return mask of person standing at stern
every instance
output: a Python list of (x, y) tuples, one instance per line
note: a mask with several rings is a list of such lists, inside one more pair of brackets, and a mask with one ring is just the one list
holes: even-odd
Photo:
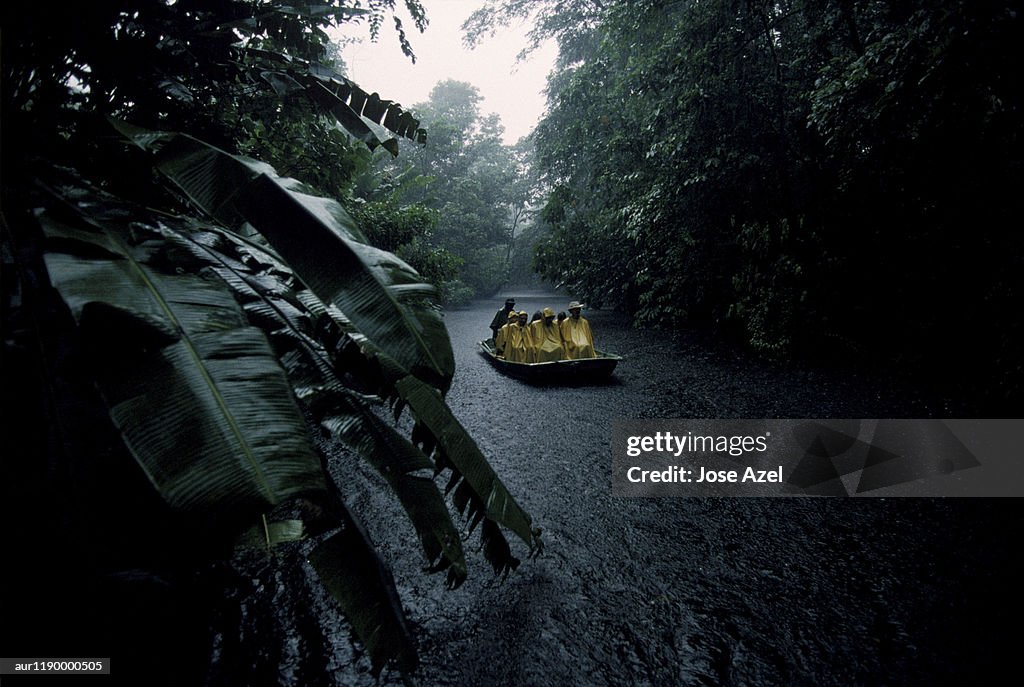
[(492, 332), (492, 339), (497, 340), (499, 330), (503, 328), (508, 322), (510, 313), (514, 310), (515, 298), (508, 298), (505, 302), (504, 307), (498, 310), (493, 318), (489, 327)]

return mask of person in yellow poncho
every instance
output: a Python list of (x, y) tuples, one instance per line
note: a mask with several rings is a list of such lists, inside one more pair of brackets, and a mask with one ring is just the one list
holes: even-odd
[(542, 312), (542, 318), (530, 323), (533, 344), (534, 362), (549, 362), (564, 359), (564, 349), (558, 325), (554, 321), (555, 312), (550, 308), (544, 308)]
[(588, 321), (581, 316), (582, 304), (577, 301), (571, 301), (568, 307), (570, 315), (561, 324), (561, 333), (566, 359), (595, 358), (596, 356), (592, 332)]
[(510, 334), (513, 326), (518, 326), (518, 320), (519, 314), (513, 310), (507, 314), (507, 323), (498, 330), (495, 337), (495, 347), (496, 353), (500, 356), (504, 356), (506, 346), (509, 340)]
[(519, 311), (517, 322), (508, 324), (509, 329), (504, 348), (506, 360), (510, 362), (530, 363), (534, 362), (532, 337), (527, 321), (529, 316), (526, 311)]

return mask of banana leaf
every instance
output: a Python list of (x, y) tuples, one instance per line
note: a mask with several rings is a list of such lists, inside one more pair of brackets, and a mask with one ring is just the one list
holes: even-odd
[[(333, 411), (320, 423), (367, 459), (387, 481), (407, 512), (419, 535), (430, 566), (428, 572), (448, 571), (447, 582), (449, 588), (457, 588), (466, 579), (467, 571), (461, 541), (442, 498), (429, 474), (434, 466), (421, 451), (367, 409), (335, 398), (332, 403)], [(429, 476), (418, 476), (415, 471), (425, 471)]]
[(352, 107), (321, 83), (314, 82), (303, 88), (315, 103), (335, 117), (339, 126), (350, 136), (362, 142), (372, 150), (379, 145), (383, 147), (394, 156), (398, 156), (398, 142), (396, 138), (387, 136), (385, 129), (376, 123), (359, 115)]
[(335, 201), (317, 196), (294, 180), (279, 178), (269, 166), (227, 153), (184, 134), (169, 134), (154, 140), (152, 133), (114, 122), (120, 131), (142, 148), (156, 152), (155, 166), (199, 207), (232, 229), (248, 221), (261, 233), (304, 282), (324, 302), (334, 304), (357, 329), (404, 369), (444, 392), (449, 388), (454, 370), (454, 357), (441, 313), (433, 301), (434, 288), (422, 282), (415, 270), (393, 255), (368, 245), (348, 213)]
[(134, 206), (126, 208), (107, 196), (67, 206), (90, 212), (71, 223), (57, 212), (41, 210), (37, 217), (47, 239), (46, 266), (52, 283), (76, 319), (100, 389), (108, 403), (111, 417), (137, 461), (163, 498), (175, 509), (233, 520), (255, 515), (291, 496), (326, 490), (319, 459), (310, 443), (304, 419), (294, 401), (288, 381), (262, 331), (249, 325), (229, 290), (217, 282), (177, 272), (167, 263), (169, 218), (147, 221)]
[[(242, 276), (249, 270), (238, 255), (235, 260), (223, 255), (227, 247), (215, 253), (224, 266), (218, 273), (227, 281), (237, 281), (236, 294), (248, 288), (253, 291), (245, 307), (251, 321), (258, 316), (265, 328), (274, 327), (278, 335), (302, 343), (302, 355), (291, 356), (284, 365), (300, 399), (307, 403), (320, 423), (376, 468), (398, 496), (418, 532), (429, 562), (440, 561), (429, 569), (433, 571), (448, 569), (448, 586), (455, 588), (465, 579), (465, 563), (461, 545), (433, 481), (409, 473), (434, 467), (422, 452), (379, 419), (356, 394), (344, 388), (321, 358), (327, 353), (307, 336), (301, 320), (293, 303), (297, 301), (303, 310), (315, 306), (310, 296), (298, 294), (287, 303), (280, 300), (286, 290), (278, 281), (256, 280), (256, 275)], [(398, 394), (396, 408), (406, 403), (405, 396), (412, 394), (413, 412), (424, 420), (416, 427), (439, 435), (442, 449), (457, 459), (451, 460), (453, 501), (458, 511), (468, 517), (470, 533), (484, 517), (514, 529), (532, 549), (541, 545), (531, 528), (529, 516), (517, 505), (467, 433), (434, 390), (406, 375), (394, 389)], [(497, 573), (506, 573), (519, 564), (497, 527), (482, 530), (483, 552)], [(261, 248), (227, 236), (220, 238), (221, 246), (236, 240), (236, 249), (243, 250), (248, 263), (273, 264), (273, 258), (261, 254)], [(359, 346), (366, 357), (383, 355), (364, 339)], [(321, 316), (326, 310), (321, 304), (315, 313)], [(462, 468), (472, 479), (462, 480)]]
[(263, 522), (245, 531), (236, 541), (236, 546), (254, 548), (260, 548), (264, 547), (271, 548), (283, 543), (302, 541), (306, 536), (305, 523), (301, 520), (293, 519), (279, 521)]
[[(512, 529), (536, 555), (544, 551), (539, 529), (532, 527), (530, 517), (518, 504), (493, 470), (475, 442), (451, 411), (437, 391), (413, 376), (404, 374), (400, 367), (370, 341), (359, 335), (337, 310), (303, 301), (316, 315), (329, 318), (343, 337), (349, 337), (353, 347), (358, 347), (357, 374), (381, 381), (386, 387), (385, 394), (393, 398), (396, 420), (403, 407), (409, 407), (416, 420), (412, 440), (426, 455), (435, 454), (435, 473), (450, 469), (452, 474), (445, 492), (453, 494), (452, 500), (458, 511), (470, 520), (470, 533), (482, 517)], [(503, 573), (518, 566), (519, 561), (513, 557), (501, 531), (495, 527), (482, 532), (485, 556), (498, 573)], [(469, 479), (464, 478), (462, 471), (469, 475)]]
[[(447, 390), (454, 367), (450, 343), (441, 317), (426, 298), (432, 293), (411, 268), (389, 254), (361, 243), (362, 236), (344, 209), (334, 201), (310, 195), (296, 181), (278, 178), (267, 165), (228, 154), (193, 138), (174, 133), (155, 140), (152, 133), (114, 122), (119, 130), (143, 148), (156, 151), (158, 169), (203, 209), (226, 222), (251, 222), (321, 300), (332, 305), (324, 310), (353, 343), (359, 355), (385, 384), (382, 394), (405, 400), (447, 460), (445, 465), (464, 478), (487, 518), (512, 530), (536, 553), (543, 546), (527, 515), (515, 502), (472, 439), (444, 403), (442, 393)], [(515, 565), (514, 558), (491, 563), (504, 569)], [(489, 546), (484, 551), (499, 551), (501, 547)]]
[[(319, 459), (308, 444), (306, 426), (269, 344), (258, 329), (248, 325), (232, 294), (256, 304), (268, 300), (257, 293), (260, 288), (280, 296), (289, 290), (280, 281), (247, 271), (246, 265), (223, 255), (216, 275), (212, 246), (225, 243), (219, 233), (185, 218), (144, 217), (145, 211), (91, 190), (63, 189), (50, 193), (63, 204), (36, 213), (47, 242), (46, 264), (52, 281), (80, 325), (84, 346), (93, 352), (94, 373), (128, 445), (160, 493), (176, 508), (233, 521), (244, 520), (291, 495), (306, 495), (343, 529), (317, 546), (309, 558), (370, 654), (375, 675), (391, 660), (406, 674), (415, 669), (418, 658), (391, 576), (375, 552), (365, 532), (325, 483)], [(239, 545), (272, 545), (304, 538), (303, 522), (290, 520), (262, 525), (240, 536)], [(446, 539), (455, 538), (444, 565), (465, 574), (460, 544), (449, 519)], [(280, 329), (302, 331), (302, 325), (286, 322), (289, 312), (278, 303)], [(444, 504), (431, 482), (434, 498), (424, 497), (426, 512)], [(421, 453), (408, 470), (419, 470), (431, 464)], [(262, 255), (264, 265), (274, 272), (283, 272), (271, 256)], [(195, 350), (190, 370), (188, 356), (175, 349)], [(236, 276), (235, 283), (222, 279), (224, 273)], [(304, 316), (300, 307), (289, 313)], [(348, 432), (358, 437), (358, 426)]]
[(498, 477), (476, 444), (440, 398), (436, 391), (412, 376), (408, 376), (398, 382), (396, 386), (402, 399), (406, 402), (417, 421), (430, 434), (445, 458), (464, 480), (482, 505), (486, 518), (510, 529), (526, 543), (532, 551), (543, 548), (538, 531), (532, 527), (530, 516), (521, 508)]
[(280, 97), (302, 90), (317, 105), (335, 118), (339, 126), (351, 137), (362, 142), (372, 150), (381, 145), (395, 157), (399, 151), (398, 137), (404, 137), (421, 144), (426, 142), (427, 132), (419, 127), (419, 121), (399, 104), (381, 99), (376, 93), (368, 94), (355, 83), (324, 64), (306, 61), (276, 52), (254, 48), (246, 48), (242, 51), (249, 58), (259, 79), (270, 84)]
[(358, 637), (369, 652), (374, 676), (378, 676), (388, 661), (395, 660), (399, 669), (406, 674), (413, 672), (419, 663), (413, 638), (406, 622), (391, 574), (381, 561), (365, 533), (355, 520), (343, 513), (343, 527), (341, 531), (325, 540), (309, 555), (309, 561), (331, 594), (340, 605)]
[[(432, 572), (448, 570), (448, 587), (457, 588), (466, 578), (466, 564), (459, 536), (433, 480), (412, 473), (432, 471), (433, 465), (423, 453), (373, 412), (367, 400), (344, 386), (327, 360), (326, 352), (311, 335), (310, 317), (302, 302), (289, 284), (289, 274), (258, 247), (236, 238), (219, 234), (214, 228), (179, 237), (180, 245), (194, 255), (199, 262), (229, 284), (252, 322), (267, 331), (298, 398), (325, 428), (365, 459), (385, 478), (406, 511), (419, 536)], [(255, 272), (251, 264), (272, 268), (277, 274)]]
[(370, 342), (360, 337), (335, 310), (321, 306), (313, 314), (330, 316), (342, 334), (358, 341), (359, 354), (358, 373), (365, 375), (368, 368), (373, 369), (375, 378), (385, 381), (393, 398), (396, 420), (403, 407), (408, 407), (416, 420), (411, 443), (420, 447), (425, 455), (435, 454), (435, 474), (449, 468), (452, 474), (444, 493), (451, 493), (453, 506), (470, 521), (468, 529), (470, 534), (481, 520), (496, 526), (485, 528), (481, 533), (484, 555), (498, 574), (506, 573), (519, 565), (497, 524), (510, 528), (529, 546), (532, 553), (537, 555), (544, 551), (539, 529), (532, 527), (531, 518), (516, 502), (465, 429), (447, 406), (437, 391), (411, 375), (402, 375), (399, 367)]

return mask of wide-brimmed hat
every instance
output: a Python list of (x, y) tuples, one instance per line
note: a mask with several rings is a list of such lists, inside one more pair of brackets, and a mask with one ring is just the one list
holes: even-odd
[(519, 314), (514, 310), (513, 310), (508, 313), (508, 319), (517, 319)]
[(570, 302), (567, 309), (570, 310), (577, 309), (581, 309), (586, 305), (574, 300)]
[(519, 311), (518, 314), (518, 316), (529, 317), (529, 313), (526, 311)]
[(545, 318), (552, 317), (555, 315), (554, 311), (549, 307), (545, 307), (542, 312)]
[(516, 301), (515, 300), (514, 298), (509, 298), (505, 300), (505, 305), (514, 305)]

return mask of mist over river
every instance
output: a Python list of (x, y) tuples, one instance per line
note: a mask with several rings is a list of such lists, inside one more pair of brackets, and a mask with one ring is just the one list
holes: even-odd
[[(634, 330), (621, 314), (585, 309), (599, 349), (627, 355), (608, 384), (579, 387), (535, 387), (502, 376), (478, 354), (477, 342), (490, 334), (487, 325), (507, 294), (445, 313), (458, 367), (448, 404), (476, 440), (507, 487), (543, 531), (545, 554), (529, 561), (525, 544), (507, 535), (522, 565), (504, 581), (497, 580), (479, 551), (479, 532), (466, 539), (469, 578), (459, 590), (446, 591), (442, 575), (426, 575), (414, 532), (376, 474), (349, 455), (338, 455), (335, 477), (389, 563), (418, 642), (422, 666), (416, 676), (420, 685), (903, 685), (976, 683), (1008, 659), (1006, 627), (1017, 619), (1011, 600), (1019, 597), (1022, 510), (1017, 499), (618, 498), (611, 495), (610, 423), (618, 418), (943, 417), (951, 412), (944, 404), (885, 376), (807, 365), (766, 362), (698, 333), (666, 334)], [(287, 594), (269, 582), (242, 601), (243, 616), (266, 601), (278, 615), (251, 623), (289, 626), (284, 645), (266, 647), (266, 666), (283, 665), (281, 684), (374, 685), (367, 658), (350, 646), (348, 632), (315, 582)], [(568, 297), (517, 291), (517, 310), (566, 309)], [(231, 663), (233, 638), (219, 637), (225, 653), (215, 683), (229, 684), (250, 668)], [(308, 597), (319, 612), (307, 617), (291, 594)], [(402, 684), (397, 672), (384, 672), (383, 684)], [(288, 574), (272, 567), (260, 574), (277, 579)]]

